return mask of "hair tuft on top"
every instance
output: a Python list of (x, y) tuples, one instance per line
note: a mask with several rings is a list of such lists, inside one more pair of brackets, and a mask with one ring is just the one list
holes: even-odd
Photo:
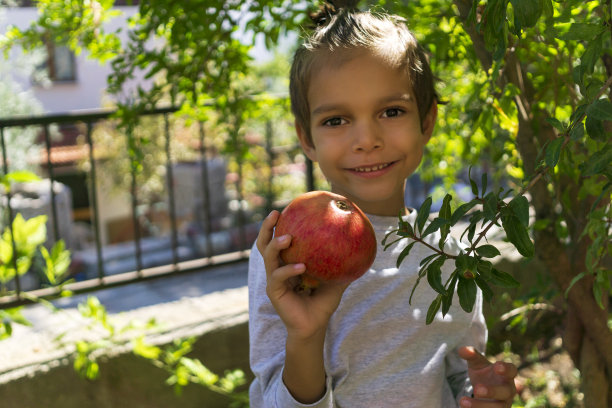
[(377, 11), (359, 11), (355, 0), (331, 0), (324, 3), (317, 12), (310, 15), (315, 25), (302, 44), (295, 52), (290, 75), (290, 91), (291, 107), (298, 126), (302, 127), (310, 140), (310, 110), (307, 96), (312, 73), (322, 64), (337, 63), (350, 59), (353, 51), (366, 50), (382, 58), (389, 66), (404, 70), (407, 74), (415, 94), (421, 120), (425, 117), (434, 102), (439, 101), (435, 88), (435, 80), (425, 52), (418, 43), (412, 32), (407, 27), (406, 20), (402, 17)]

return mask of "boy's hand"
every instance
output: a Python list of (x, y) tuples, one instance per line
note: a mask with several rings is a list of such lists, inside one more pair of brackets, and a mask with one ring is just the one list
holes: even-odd
[(468, 362), (468, 372), (474, 391), (474, 398), (464, 397), (459, 401), (462, 408), (510, 408), (516, 393), (516, 388), (514, 379), (517, 374), (517, 367), (513, 364), (500, 361), (493, 363), (489, 362), (486, 357), (477, 352), (473, 347), (463, 347), (459, 349), (459, 356)]
[(257, 240), (257, 246), (264, 259), (267, 277), (267, 285), (266, 292), (276, 310), (287, 329), (289, 337), (304, 340), (325, 332), (329, 319), (338, 307), (341, 297), (348, 284), (339, 284), (327, 283), (320, 286), (310, 294), (304, 293), (297, 293), (294, 289), (299, 280), (298, 276), (305, 271), (305, 264), (295, 264), (283, 265), (279, 255), (281, 250), (290, 246), (291, 236), (273, 237), (273, 229), (279, 217), (278, 211), (272, 211), (263, 222)]

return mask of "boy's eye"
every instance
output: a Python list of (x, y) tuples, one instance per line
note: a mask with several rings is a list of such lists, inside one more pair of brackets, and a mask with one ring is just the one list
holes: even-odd
[(339, 126), (343, 124), (344, 124), (344, 120), (340, 117), (334, 117), (324, 121), (323, 124), (325, 126)]
[(386, 109), (383, 114), (383, 117), (395, 117), (400, 116), (400, 115), (405, 112), (402, 109), (398, 108), (388, 108), (390, 109)]

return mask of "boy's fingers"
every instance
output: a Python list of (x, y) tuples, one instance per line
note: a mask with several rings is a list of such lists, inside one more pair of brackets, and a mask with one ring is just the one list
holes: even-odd
[(479, 398), (483, 398), (496, 400), (501, 401), (507, 401), (512, 399), (516, 393), (516, 391), (513, 384), (504, 384), (502, 385), (476, 385), (474, 388), (474, 397)]
[(518, 369), (514, 364), (501, 361), (499, 361), (494, 364), (494, 372), (499, 375), (504, 377), (509, 380), (513, 380), (518, 373)]
[(465, 347), (461, 347), (458, 351), (460, 357), (465, 360), (468, 364), (468, 369), (477, 370), (488, 367), (492, 364), (485, 356), (481, 354), (472, 347), (467, 346)]
[(256, 241), (259, 252), (263, 255), (267, 246), (272, 239), (274, 231), (274, 227), (277, 221), (279, 215), (278, 211), (274, 210), (265, 218), (260, 229), (258, 236)]
[(303, 273), (305, 270), (305, 265), (300, 263), (301, 264), (292, 264), (283, 266), (272, 271), (268, 279), (268, 284), (266, 289), (269, 297), (271, 298), (278, 297), (275, 295), (283, 295), (287, 290), (287, 281), (292, 278)]

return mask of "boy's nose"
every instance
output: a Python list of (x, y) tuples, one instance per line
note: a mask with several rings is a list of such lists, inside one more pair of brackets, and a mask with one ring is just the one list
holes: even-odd
[(357, 152), (364, 151), (365, 152), (381, 148), (383, 145), (383, 141), (380, 130), (374, 123), (368, 123), (370, 122), (358, 124), (354, 129), (355, 133), (353, 145), (353, 151)]

